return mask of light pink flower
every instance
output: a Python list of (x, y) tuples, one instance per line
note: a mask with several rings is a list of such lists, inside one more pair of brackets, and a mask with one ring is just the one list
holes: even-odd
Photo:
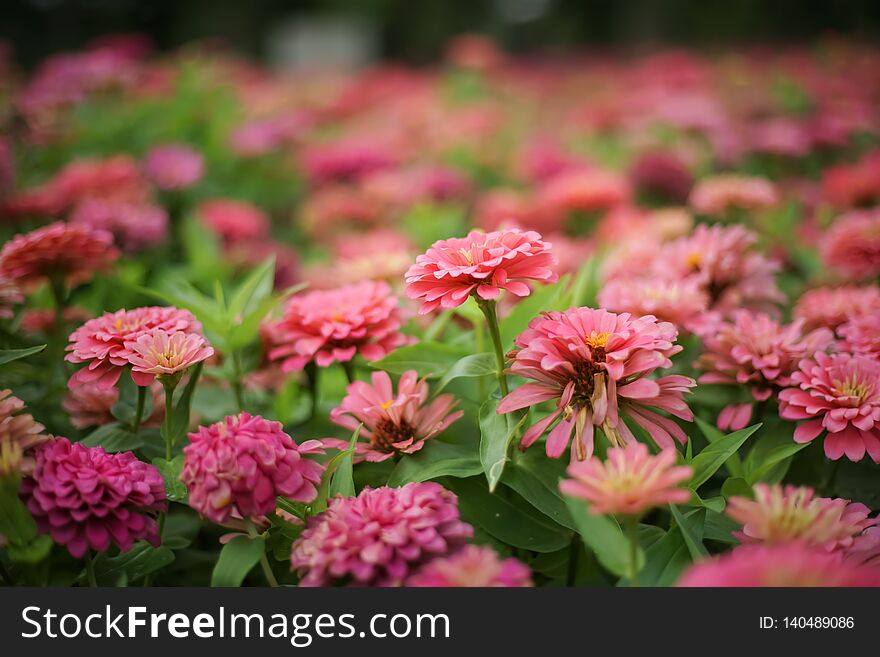
[(14, 316), (13, 307), (24, 302), (24, 296), (18, 286), (12, 280), (0, 275), (0, 319), (9, 319)]
[(594, 427), (600, 427), (614, 446), (636, 440), (623, 417), (641, 426), (661, 448), (674, 447), (674, 439), (684, 444), (688, 437), (674, 421), (655, 412), (661, 410), (687, 421), (693, 421), (693, 415), (682, 397), (696, 383), (688, 377), (673, 375), (651, 380), (648, 376), (660, 367), (671, 367), (670, 357), (683, 348), (676, 345), (677, 332), (672, 324), (657, 321), (653, 316), (634, 317), (627, 313), (615, 314), (601, 309), (573, 308), (565, 312), (551, 312), (532, 320), (527, 330), (516, 338), (509, 373), (532, 380), (501, 399), (497, 411), (505, 413), (556, 399), (556, 409), (525, 432), (521, 442), (522, 449), (530, 446), (556, 422), (547, 439), (546, 453), (554, 459), (562, 455), (574, 431), (571, 460), (584, 460), (593, 454)]
[(867, 356), (880, 360), (880, 310), (864, 315), (857, 315), (839, 327), (837, 332), (841, 339), (838, 349), (855, 354)]
[(850, 461), (860, 461), (867, 453), (875, 463), (880, 463), (880, 362), (868, 357), (841, 353), (830, 355), (818, 352), (810, 359), (804, 359), (799, 364), (799, 370), (792, 374), (792, 386), (779, 393), (781, 418), (792, 420), (804, 420), (794, 432), (794, 440), (798, 443), (810, 442), (825, 432), (824, 449), (827, 458), (838, 460), (845, 454)]
[(219, 236), (225, 243), (230, 245), (243, 240), (262, 239), (269, 235), (269, 220), (266, 214), (260, 209), (246, 202), (233, 199), (211, 199), (200, 204), (197, 209), (197, 214), (204, 225), (211, 231)]
[(806, 328), (826, 327), (835, 330), (840, 326), (853, 318), (860, 317), (880, 311), (880, 287), (873, 285), (861, 287), (852, 286), (832, 287), (820, 287), (804, 292), (794, 306), (794, 317), (804, 320)]
[(334, 584), (369, 586), (399, 586), (417, 569), (434, 558), (449, 555), (461, 549), (473, 534), (473, 528), (460, 520), (456, 496), (435, 482), (408, 483), (400, 488), (364, 488), (357, 497), (332, 499), (327, 510), (309, 519), (306, 529), (294, 543), (291, 554), (291, 566), (301, 576), (300, 586), (326, 586)]
[(85, 225), (97, 230), (103, 230), (112, 234), (116, 244), (127, 253), (134, 253), (163, 242), (168, 236), (168, 214), (161, 206), (146, 204), (134, 204), (124, 201), (97, 199), (88, 199), (77, 205), (69, 217), (70, 223)]
[(573, 213), (607, 212), (630, 201), (632, 192), (629, 181), (618, 173), (596, 169), (583, 169), (565, 172), (551, 178), (540, 186), (536, 193), (536, 203), (542, 212), (552, 217), (557, 228), (562, 228)]
[(319, 441), (311, 440), (298, 444), (284, 431), (281, 424), (243, 412), (189, 434), (189, 443), (184, 449), (184, 464), (180, 479), (188, 486), (190, 506), (215, 523), (222, 524), (233, 518), (253, 518), (270, 513), (275, 509), (278, 495), (304, 504), (314, 501), (321, 481), (324, 466), (305, 457), (309, 455), (324, 453)]
[[(119, 390), (114, 387), (103, 388), (95, 383), (83, 383), (69, 389), (60, 406), (69, 414), (72, 426), (79, 428), (98, 427), (115, 421), (112, 412), (112, 408), (119, 398)], [(153, 404), (153, 410), (149, 418), (144, 418), (141, 426), (150, 427), (159, 426), (164, 415), (164, 406), (162, 402), (162, 387), (157, 383), (150, 388)]]
[[(372, 373), (372, 384), (357, 380), (347, 386), (347, 394), (339, 405), (331, 411), (330, 418), (333, 422), (354, 432), (362, 422), (361, 439), (354, 448), (358, 460), (382, 461), (400, 454), (410, 454), (419, 451), (427, 440), (442, 432), (453, 422), (463, 415), (462, 411), (452, 412), (457, 402), (452, 395), (444, 394), (429, 401), (429, 388), (426, 380), (419, 381), (416, 370), (409, 370), (401, 374), (396, 395), (389, 376), (384, 370)], [(324, 446), (346, 449), (349, 444), (348, 440), (323, 439)]]
[(721, 174), (698, 181), (689, 197), (689, 204), (696, 212), (721, 218), (734, 209), (749, 211), (763, 209), (777, 205), (780, 199), (779, 195), (772, 182), (764, 178), (743, 176), (735, 174)]
[(379, 359), (410, 340), (400, 330), (402, 320), (397, 301), (386, 282), (367, 281), (331, 290), (314, 292), (293, 296), (287, 303), (282, 320), (264, 325), (264, 333), (270, 345), (269, 360), (281, 362), (283, 372), (302, 370), (307, 363), (314, 362), (320, 367), (327, 367), (334, 362), (349, 362), (359, 353), (367, 360)]
[(44, 427), (35, 421), (32, 415), (22, 412), (24, 408), (24, 402), (12, 395), (11, 390), (0, 390), (0, 478), (22, 472), (29, 473), (33, 465), (32, 453), (35, 448), (49, 438), (44, 433)]
[(167, 144), (152, 147), (146, 156), (144, 165), (146, 174), (159, 189), (168, 190), (179, 190), (189, 188), (200, 180), (204, 174), (204, 161), (203, 156), (189, 146), (181, 144)]
[(851, 280), (859, 281), (880, 276), (880, 210), (875, 210), (852, 211), (838, 218), (823, 239), (821, 250), (824, 263), (830, 268), (840, 273)]
[(634, 315), (654, 315), (660, 320), (670, 322), (685, 330), (691, 330), (708, 307), (708, 295), (696, 278), (674, 279), (665, 279), (658, 277), (648, 278), (625, 278), (612, 280), (605, 284), (600, 291), (597, 300), (600, 306), (614, 312), (628, 312)]
[(451, 556), (435, 558), (406, 580), (406, 587), (441, 587), (445, 588), (474, 587), (533, 587), (530, 569), (516, 558), (500, 559), (497, 553), (491, 547), (485, 546), (468, 545)]
[(517, 296), (527, 296), (531, 291), (525, 280), (552, 282), (558, 278), (553, 269), (557, 262), (550, 250), (551, 244), (544, 242), (537, 232), (512, 229), (487, 233), (473, 231), (464, 238), (453, 238), (435, 242), (427, 252), (417, 257), (416, 262), (406, 274), (406, 293), (409, 298), (422, 300), (419, 314), (426, 314), (439, 307), (450, 309), (463, 304), (471, 293), (484, 300), (496, 300), (503, 289)]
[(325, 289), (370, 280), (383, 280), (393, 286), (401, 281), (412, 262), (414, 248), (410, 240), (403, 235), (394, 231), (381, 229), (360, 234), (343, 236), (336, 240), (333, 247), (335, 257), (331, 263), (310, 268), (309, 277), (312, 288)]
[(139, 335), (136, 339), (125, 341), (124, 348), (129, 351), (128, 359), (132, 366), (132, 378), (138, 386), (150, 386), (156, 377), (165, 378), (181, 374), (190, 367), (211, 357), (215, 352), (201, 334), (178, 331), (170, 332), (155, 328)]

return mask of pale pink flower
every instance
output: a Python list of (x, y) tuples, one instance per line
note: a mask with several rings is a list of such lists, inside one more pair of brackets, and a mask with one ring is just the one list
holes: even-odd
[(77, 204), (69, 218), (70, 223), (86, 225), (93, 229), (104, 230), (113, 235), (114, 242), (127, 253), (134, 253), (163, 242), (168, 237), (168, 214), (161, 206), (146, 204), (137, 204), (109, 199), (89, 199)]
[(794, 306), (794, 317), (804, 320), (806, 328), (826, 327), (834, 330), (853, 318), (865, 316), (880, 311), (880, 287), (873, 285), (861, 287), (852, 286), (832, 287), (820, 287), (804, 292)]
[(166, 144), (152, 147), (146, 156), (144, 165), (146, 174), (159, 189), (166, 190), (182, 190), (190, 187), (199, 181), (204, 176), (204, 157), (188, 145), (180, 144)]
[(867, 453), (875, 463), (880, 463), (880, 362), (868, 357), (841, 353), (829, 355), (818, 351), (811, 359), (804, 359), (799, 364), (799, 370), (792, 374), (792, 386), (779, 392), (781, 418), (791, 420), (807, 420), (798, 425), (794, 433), (795, 443), (807, 443), (825, 433), (824, 446), (825, 455), (832, 460), (838, 460), (845, 454), (850, 461), (860, 461)]
[(531, 231), (524, 232), (516, 229), (486, 233), (473, 231), (464, 238), (453, 238), (436, 242), (426, 253), (417, 257), (416, 262), (406, 274), (406, 293), (409, 298), (423, 301), (418, 314), (426, 314), (439, 307), (446, 309), (454, 308), (464, 303), (471, 293), (484, 300), (496, 300), (502, 289), (520, 297), (529, 295), (531, 291), (525, 280), (552, 282), (558, 278), (553, 270), (557, 262), (550, 249), (552, 245), (543, 241), (538, 233)]
[(634, 442), (624, 447), (613, 447), (608, 450), (606, 462), (596, 457), (571, 463), (567, 471), (570, 478), (560, 482), (560, 489), (564, 494), (583, 499), (590, 503), (589, 511), (597, 515), (612, 514), (637, 517), (654, 507), (687, 502), (691, 496), (690, 491), (679, 486), (693, 475), (692, 467), (675, 465), (678, 453), (672, 448), (663, 450), (656, 456), (651, 455), (646, 445)]
[(565, 172), (551, 178), (540, 186), (536, 193), (536, 204), (545, 212), (556, 219), (560, 228), (565, 224), (567, 218), (573, 213), (581, 213), (606, 212), (629, 202), (632, 196), (632, 191), (628, 180), (619, 173), (597, 169), (583, 169)]
[(12, 395), (11, 390), (0, 390), (0, 479), (20, 472), (29, 473), (33, 467), (32, 451), (39, 445), (48, 440), (43, 425), (36, 422), (31, 414), (21, 412), (24, 408), (24, 402)]
[(665, 279), (658, 277), (649, 278), (630, 278), (614, 279), (605, 284), (599, 292), (597, 300), (600, 306), (614, 312), (629, 312), (636, 316), (645, 315), (654, 315), (660, 320), (670, 322), (685, 330), (690, 330), (700, 317), (708, 309), (708, 295), (695, 278), (678, 279)]
[(378, 229), (361, 234), (341, 237), (333, 245), (335, 259), (329, 264), (312, 267), (309, 272), (309, 279), (313, 288), (324, 289), (370, 280), (383, 280), (393, 286), (401, 281), (412, 262), (414, 247), (408, 238), (394, 231)]
[(858, 281), (880, 276), (880, 210), (852, 211), (838, 218), (822, 241), (821, 251), (824, 263), (829, 267), (851, 280)]
[(694, 419), (682, 395), (696, 383), (688, 377), (673, 375), (651, 380), (648, 376), (659, 368), (672, 367), (670, 357), (683, 349), (674, 344), (678, 333), (672, 324), (658, 321), (653, 316), (633, 317), (629, 313), (615, 314), (601, 309), (573, 308), (565, 312), (551, 312), (532, 320), (527, 330), (516, 338), (509, 373), (533, 380), (521, 386), (502, 399), (496, 411), (506, 413), (556, 399), (556, 409), (525, 432), (521, 442), (522, 449), (530, 446), (556, 422), (547, 439), (546, 453), (553, 458), (561, 456), (574, 433), (572, 460), (584, 460), (593, 453), (594, 427), (600, 427), (614, 446), (636, 440), (623, 417), (641, 426), (661, 448), (674, 447), (674, 439), (684, 444), (688, 437), (674, 421), (655, 412), (661, 410), (687, 421)]
[[(71, 424), (78, 428), (98, 427), (116, 421), (111, 412), (119, 397), (119, 391), (116, 387), (103, 388), (95, 383), (84, 383), (69, 389), (61, 405), (65, 412), (69, 413)], [(142, 426), (149, 427), (158, 427), (164, 416), (164, 406), (162, 402), (162, 388), (160, 384), (156, 383), (149, 388), (153, 403), (153, 410), (149, 417), (143, 419)]]
[(201, 221), (209, 230), (217, 235), (227, 244), (232, 244), (245, 240), (263, 239), (269, 235), (269, 218), (262, 210), (251, 204), (244, 201), (218, 198), (205, 201), (198, 206), (197, 213)]
[(412, 587), (458, 588), (463, 587), (533, 587), (530, 569), (519, 560), (512, 557), (502, 560), (491, 547), (485, 546), (468, 545), (451, 556), (435, 558), (406, 580), (405, 586)]
[(869, 356), (880, 361), (880, 310), (868, 314), (855, 316), (839, 327), (837, 331), (841, 339), (838, 346), (840, 350), (859, 355)]
[[(453, 411), (457, 401), (451, 394), (440, 395), (429, 401), (429, 388), (426, 381), (419, 380), (416, 370), (408, 370), (401, 375), (396, 395), (389, 376), (384, 370), (372, 373), (372, 384), (357, 380), (347, 386), (347, 394), (339, 405), (330, 412), (330, 419), (335, 423), (354, 432), (362, 422), (361, 439), (356, 445), (355, 452), (357, 460), (382, 461), (400, 454), (410, 454), (419, 451), (427, 440), (442, 432), (453, 422), (463, 415), (462, 411)], [(346, 449), (349, 444), (348, 440), (323, 439), (324, 446)]]
[(18, 286), (10, 279), (0, 275), (0, 319), (9, 319), (14, 316), (13, 307), (24, 302), (24, 296)]
[(733, 210), (753, 211), (773, 207), (779, 203), (780, 197), (772, 182), (764, 178), (743, 176), (736, 174), (722, 174), (703, 179), (697, 182), (689, 197), (689, 204), (696, 212), (717, 217), (723, 217)]
[(125, 341), (124, 348), (130, 352), (128, 359), (132, 366), (132, 378), (138, 386), (150, 386), (155, 378), (167, 378), (179, 375), (192, 366), (211, 357), (215, 352), (201, 334), (178, 331), (170, 332), (155, 328), (140, 335), (135, 339)]

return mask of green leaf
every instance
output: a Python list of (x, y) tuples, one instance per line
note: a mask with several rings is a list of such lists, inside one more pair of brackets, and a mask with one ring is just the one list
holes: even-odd
[(675, 504), (670, 504), (669, 507), (677, 526), (681, 532), (692, 558), (695, 560), (708, 556), (708, 552), (702, 542), (703, 529), (705, 521), (706, 513), (705, 509), (699, 509), (684, 516)]
[(271, 256), (251, 271), (233, 293), (228, 306), (228, 315), (233, 318), (245, 315), (263, 300), (271, 294), (273, 288), (275, 271), (275, 257)]
[[(723, 439), (726, 434), (713, 425), (705, 421), (701, 418), (695, 416), (695, 421), (706, 438), (709, 443), (714, 443)], [(734, 453), (728, 460), (727, 465), (729, 472), (734, 476), (743, 476), (743, 467), (738, 454)]]
[(752, 434), (760, 428), (762, 424), (758, 424), (727, 435), (711, 443), (692, 459), (690, 465), (694, 470), (694, 474), (688, 486), (696, 490), (707, 481), (730, 459)]
[(490, 492), (494, 491), (501, 477), (508, 458), (507, 453), (510, 442), (527, 416), (526, 412), (519, 411), (507, 414), (496, 414), (497, 400), (491, 397), (483, 403), (480, 409), (479, 420), (481, 436), (480, 445), (480, 458), (489, 486)]
[(95, 574), (99, 584), (106, 585), (119, 581), (120, 576), (124, 574), (127, 582), (133, 582), (142, 578), (148, 574), (159, 570), (171, 564), (175, 559), (173, 551), (164, 545), (156, 548), (145, 542), (138, 542), (127, 552), (111, 557), (104, 553), (100, 554), (95, 560)]
[(731, 477), (726, 480), (722, 486), (721, 491), (724, 498), (729, 498), (734, 496), (749, 497), (753, 496), (752, 486), (744, 479), (740, 477)]
[(144, 445), (144, 435), (140, 433), (136, 434), (131, 432), (127, 427), (121, 426), (117, 421), (96, 429), (80, 442), (89, 447), (102, 447), (108, 452), (120, 452), (138, 450)]
[(40, 562), (48, 556), (53, 545), (51, 537), (47, 534), (42, 534), (34, 537), (30, 542), (22, 544), (10, 542), (6, 547), (8, 556), (10, 560), (18, 563), (35, 564)]
[[(784, 466), (785, 462), (791, 460), (794, 455), (807, 447), (809, 443), (798, 444), (794, 442), (789, 432), (774, 433), (770, 432), (762, 432), (761, 439), (757, 441), (747, 457), (745, 467), (745, 479), (752, 484), (762, 481), (767, 481), (780, 466)], [(785, 470), (780, 473), (784, 476)], [(773, 480), (768, 483), (775, 483)]]
[(27, 348), (15, 349), (0, 349), (0, 365), (2, 365), (19, 359), (27, 357), (40, 352), (47, 348), (46, 344), (36, 346)]
[(416, 344), (404, 346), (395, 350), (380, 360), (368, 363), (371, 367), (396, 374), (401, 374), (408, 370), (415, 370), (420, 377), (442, 377), (455, 363), (468, 354), (463, 348), (455, 347), (443, 343), (423, 341)]
[(218, 560), (212, 573), (211, 582), (211, 587), (239, 587), (247, 575), (260, 560), (265, 548), (265, 543), (263, 537), (256, 537), (252, 538), (244, 535), (238, 535), (230, 540), (222, 549)]
[(413, 454), (403, 456), (390, 475), (387, 485), (395, 487), (411, 482), (421, 482), (444, 476), (464, 478), (480, 474), (483, 470), (476, 448), (463, 445), (446, 443), (436, 439), (427, 441), (422, 449)]
[(152, 464), (157, 468), (162, 475), (165, 482), (166, 495), (169, 501), (185, 503), (187, 498), (187, 488), (180, 478), (184, 460), (183, 454), (179, 454), (170, 461), (168, 461), (163, 458), (156, 458), (152, 460)]
[(525, 331), (529, 323), (542, 312), (562, 310), (568, 305), (565, 290), (569, 279), (565, 278), (556, 283), (549, 285), (537, 286), (529, 296), (518, 302), (510, 312), (499, 324), (502, 343), (506, 348), (513, 345), (515, 338)]
[(530, 450), (540, 456), (540, 460), (522, 457), (504, 470), (501, 482), (514, 490), (537, 509), (559, 524), (575, 531), (579, 528), (571, 517), (568, 507), (558, 488), (558, 484), (560, 477), (553, 466), (557, 464), (562, 465), (561, 461), (547, 458), (540, 450)]
[[(204, 360), (196, 364), (190, 371), (190, 377), (187, 383), (177, 401), (173, 411), (170, 442), (175, 444), (184, 438), (189, 428), (192, 397), (194, 392), (204, 364)], [(162, 436), (167, 439), (168, 437)]]
[(494, 375), (497, 367), (494, 354), (487, 352), (482, 353), (472, 354), (464, 357), (456, 362), (444, 375), (436, 386), (432, 390), (433, 395), (439, 394), (451, 381), (460, 378), (470, 378), (490, 375)]
[[(592, 549), (600, 563), (608, 570), (614, 574), (621, 577), (626, 576), (629, 566), (629, 542), (618, 523), (613, 517), (593, 514), (589, 509), (589, 504), (582, 499), (565, 496), (565, 500), (572, 518), (585, 544)], [(643, 550), (639, 548), (638, 557), (639, 571), (644, 563), (645, 556)]]
[(688, 566), (691, 562), (689, 550), (680, 529), (676, 526), (655, 542), (645, 551), (645, 565), (639, 576), (639, 583), (645, 586), (656, 586), (663, 587), (675, 584), (684, 568)]
[[(137, 402), (140, 388), (135, 384), (130, 375), (130, 369), (126, 367), (126, 371), (121, 375), (117, 387), (119, 391), (119, 397), (117, 401), (113, 406), (111, 410), (113, 417), (125, 424), (132, 425), (134, 421), (137, 409)], [(142, 421), (150, 417), (153, 411), (153, 398), (147, 388), (144, 400), (144, 407), (142, 417)]]
[(331, 478), (327, 497), (332, 498), (340, 495), (344, 497), (353, 497), (356, 493), (353, 477), (353, 461), (355, 449), (363, 424), (361, 424), (353, 433), (350, 440), (348, 449), (343, 452), (343, 455), (336, 469)]

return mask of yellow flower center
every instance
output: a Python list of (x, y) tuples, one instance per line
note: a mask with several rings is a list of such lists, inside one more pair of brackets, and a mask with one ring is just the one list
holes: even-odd
[(394, 400), (392, 399), (387, 400), (389, 401), (384, 402), (380, 405), (382, 409), (386, 411), (394, 404)]
[(687, 266), (693, 269), (697, 269), (701, 265), (702, 259), (702, 254), (696, 251), (689, 254), (686, 258), (685, 262)]
[(611, 334), (608, 332), (595, 332), (595, 331), (585, 338), (585, 343), (592, 349), (598, 349), (596, 348), (604, 349)]

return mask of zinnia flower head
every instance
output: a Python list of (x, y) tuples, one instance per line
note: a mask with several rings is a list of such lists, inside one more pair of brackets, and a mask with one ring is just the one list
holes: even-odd
[(860, 565), (847, 561), (838, 553), (829, 553), (819, 548), (796, 542), (777, 545), (742, 545), (721, 556), (699, 561), (688, 568), (678, 582), (678, 586), (688, 587), (880, 587), (880, 568), (869, 565)]
[(270, 223), (267, 215), (260, 209), (249, 203), (233, 199), (221, 199), (217, 198), (202, 202), (197, 209), (197, 214), (204, 225), (211, 231), (219, 236), (225, 243), (230, 245), (243, 240), (263, 239), (268, 236)]
[(16, 397), (12, 396), (11, 390), (0, 390), (0, 478), (15, 474), (22, 471), (29, 471), (32, 464), (30, 454), (35, 447), (49, 438), (43, 433), (45, 427), (35, 421), (30, 414), (20, 412), (24, 409), (24, 403)]
[(13, 306), (24, 302), (24, 296), (18, 286), (11, 280), (0, 275), (0, 319), (11, 319), (14, 315), (12, 308)]
[(839, 272), (850, 280), (859, 281), (880, 276), (880, 209), (862, 211), (852, 211), (838, 218), (823, 240), (821, 249), (823, 260), (828, 267)]
[(184, 449), (184, 463), (180, 478), (188, 487), (190, 506), (215, 523), (221, 524), (234, 517), (253, 518), (274, 511), (278, 496), (305, 503), (315, 501), (324, 466), (309, 459), (307, 455), (323, 453), (320, 442), (312, 440), (298, 445), (283, 429), (282, 424), (243, 412), (189, 434), (189, 443)]
[(453, 238), (435, 242), (427, 252), (417, 257), (416, 262), (406, 274), (406, 293), (409, 298), (421, 300), (420, 314), (426, 314), (439, 307), (450, 309), (463, 304), (471, 293), (484, 300), (495, 300), (503, 289), (519, 297), (530, 295), (530, 287), (523, 281), (530, 280), (552, 282), (558, 279), (553, 269), (557, 262), (550, 250), (551, 244), (544, 242), (537, 232), (511, 229), (486, 233), (471, 231), (466, 238)]
[(874, 205), (880, 200), (880, 191), (876, 182), (880, 177), (880, 151), (875, 150), (869, 153), (859, 161), (852, 164), (842, 164), (828, 168), (823, 174), (822, 187), (824, 198), (835, 207), (844, 208), (853, 208)]
[(545, 313), (531, 322), (528, 329), (514, 340), (518, 349), (511, 353), (513, 360), (508, 372), (531, 380), (501, 399), (497, 411), (505, 413), (553, 399), (557, 400), (556, 410), (524, 432), (521, 443), (522, 448), (530, 446), (556, 422), (547, 439), (546, 450), (549, 457), (560, 457), (575, 432), (571, 457), (582, 461), (592, 455), (594, 427), (599, 426), (614, 445), (622, 445), (636, 439), (622, 418), (626, 417), (646, 430), (657, 444), (663, 448), (674, 447), (675, 439), (684, 444), (688, 437), (675, 422), (657, 413), (658, 409), (692, 422), (693, 416), (682, 395), (696, 383), (688, 377), (674, 375), (653, 379), (647, 377), (657, 369), (671, 366), (670, 357), (683, 348), (676, 345), (677, 331), (671, 323), (657, 321), (653, 316), (634, 317), (628, 313), (616, 314), (601, 309), (573, 308), (565, 312)]
[(94, 230), (88, 226), (57, 222), (25, 234), (17, 235), (7, 242), (0, 251), (0, 276), (10, 279), (23, 288), (31, 287), (44, 282), (51, 278), (61, 278), (71, 285), (85, 282), (98, 272), (107, 271), (120, 253), (114, 248), (112, 234), (102, 230)]
[(186, 189), (199, 181), (204, 174), (204, 158), (191, 147), (181, 144), (167, 144), (154, 147), (147, 153), (145, 160), (145, 171), (150, 180), (159, 188), (165, 190), (175, 190)]
[(825, 455), (832, 460), (838, 460), (845, 454), (850, 461), (860, 461), (867, 453), (875, 463), (880, 463), (880, 362), (869, 357), (840, 353), (829, 355), (818, 351), (813, 357), (800, 361), (798, 370), (792, 374), (792, 386), (781, 391), (779, 413), (782, 418), (792, 420), (807, 420), (798, 425), (794, 433), (795, 443), (807, 443), (825, 433), (824, 446)]
[(855, 316), (838, 328), (838, 334), (841, 338), (839, 345), (839, 350), (861, 355), (868, 356), (880, 361), (880, 310), (869, 314)]
[(325, 586), (337, 583), (366, 586), (396, 586), (402, 584), (410, 574), (433, 558), (449, 555), (461, 549), (473, 534), (473, 528), (460, 520), (456, 496), (435, 482), (408, 483), (400, 488), (365, 488), (356, 497), (332, 499), (327, 510), (309, 519), (307, 527), (293, 545), (290, 564), (301, 578), (301, 586)]
[[(114, 387), (102, 387), (95, 383), (82, 383), (69, 389), (61, 405), (65, 412), (69, 413), (71, 424), (77, 428), (99, 427), (115, 421), (112, 413), (112, 409), (119, 399), (119, 390)], [(150, 417), (143, 419), (142, 426), (149, 427), (159, 426), (164, 414), (164, 407), (162, 403), (162, 386), (157, 383), (150, 387), (153, 402), (153, 411)]]
[(764, 178), (743, 176), (734, 174), (723, 174), (700, 180), (695, 186), (690, 195), (689, 204), (696, 212), (721, 218), (734, 209), (752, 211), (775, 206), (779, 201), (779, 195), (772, 182)]
[(830, 287), (820, 287), (804, 292), (794, 306), (794, 317), (804, 320), (806, 328), (826, 327), (835, 330), (841, 325), (852, 319), (880, 311), (880, 287), (872, 285), (861, 287), (854, 286)]
[(783, 543), (793, 541), (802, 541), (830, 551), (852, 547), (856, 538), (877, 522), (869, 517), (870, 511), (865, 505), (838, 498), (814, 497), (813, 488), (759, 483), (754, 486), (755, 500), (738, 496), (729, 498), (726, 513), (744, 527), (733, 535), (743, 542)]
[(134, 253), (160, 243), (166, 239), (168, 232), (168, 214), (161, 206), (146, 204), (133, 204), (129, 202), (103, 199), (89, 199), (78, 204), (69, 217), (70, 223), (85, 225), (97, 230), (103, 230), (112, 234), (116, 244), (127, 253)]
[(629, 170), (629, 176), (633, 183), (640, 191), (666, 199), (674, 203), (684, 203), (687, 199), (694, 182), (692, 173), (684, 161), (673, 152), (659, 151), (653, 151), (640, 154)]
[[(429, 402), (429, 388), (426, 380), (419, 381), (416, 370), (408, 370), (401, 375), (396, 395), (389, 375), (384, 370), (372, 373), (372, 385), (359, 380), (349, 384), (346, 395), (339, 406), (331, 411), (330, 418), (334, 423), (353, 431), (363, 422), (360, 437), (355, 449), (356, 457), (370, 461), (382, 461), (399, 454), (417, 453), (424, 445), (425, 441), (440, 433), (463, 415), (462, 411), (453, 411), (457, 400), (450, 394), (439, 395)], [(343, 449), (348, 448), (348, 440), (323, 439), (323, 445)]]
[(655, 456), (650, 454), (646, 445), (634, 442), (624, 447), (609, 448), (605, 462), (596, 457), (572, 463), (567, 467), (570, 478), (560, 482), (560, 489), (565, 494), (587, 500), (590, 504), (590, 512), (597, 515), (612, 514), (638, 516), (652, 508), (670, 503), (684, 503), (690, 499), (690, 491), (678, 486), (693, 475), (692, 467), (675, 465), (678, 454), (675, 449), (665, 449)]
[(88, 363), (71, 377), (67, 386), (72, 388), (84, 383), (95, 382), (99, 387), (108, 388), (115, 386), (124, 368), (130, 364), (134, 351), (125, 344), (135, 342), (140, 336), (157, 329), (170, 333), (179, 332), (201, 334), (202, 326), (189, 311), (170, 307), (142, 307), (129, 310), (121, 310), (89, 320), (70, 335), (66, 360), (73, 363)]
[(136, 540), (145, 540), (157, 547), (159, 543), (158, 525), (153, 514), (166, 508), (166, 495), (163, 477), (154, 466), (141, 462), (130, 452), (110, 454), (100, 447), (91, 448), (79, 443), (71, 443), (65, 438), (56, 438), (37, 448), (33, 473), (22, 481), (21, 493), (40, 530), (50, 535), (55, 543), (65, 546), (73, 557), (80, 558), (89, 550), (103, 551), (114, 545), (124, 552), (130, 549)]
[(179, 376), (190, 367), (211, 357), (215, 352), (201, 334), (179, 331), (169, 332), (157, 328), (141, 334), (136, 339), (124, 342), (124, 348), (129, 351), (128, 359), (132, 366), (132, 378), (137, 385), (144, 386), (150, 385), (156, 377), (161, 379)]
[(349, 362), (359, 353), (367, 360), (379, 359), (397, 347), (407, 343), (409, 339), (399, 331), (402, 324), (401, 312), (388, 284), (381, 281), (366, 281), (330, 290), (321, 290), (290, 297), (281, 320), (265, 325), (264, 331), (270, 345), (269, 360), (281, 360), (283, 372), (302, 370), (308, 362), (314, 362), (320, 367), (327, 367), (334, 362)]
[(485, 546), (468, 545), (450, 556), (435, 558), (406, 580), (406, 587), (438, 587), (449, 588), (472, 587), (532, 587), (531, 570), (516, 558), (500, 559), (497, 553), (491, 547)]
[(683, 329), (691, 330), (708, 307), (708, 295), (696, 279), (665, 279), (658, 277), (644, 278), (624, 278), (611, 280), (600, 289), (597, 300), (600, 306), (614, 312), (628, 312), (634, 315), (652, 315), (663, 321), (670, 322)]

